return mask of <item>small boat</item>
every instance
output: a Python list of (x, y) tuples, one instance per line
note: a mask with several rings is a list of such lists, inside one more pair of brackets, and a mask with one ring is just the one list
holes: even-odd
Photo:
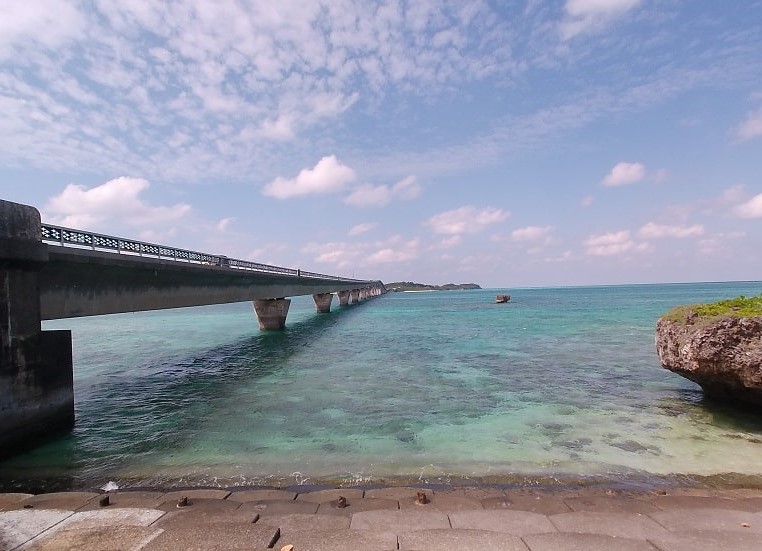
[(496, 296), (496, 298), (495, 302), (499, 304), (508, 302), (511, 300), (511, 296), (509, 295), (504, 294), (500, 294)]

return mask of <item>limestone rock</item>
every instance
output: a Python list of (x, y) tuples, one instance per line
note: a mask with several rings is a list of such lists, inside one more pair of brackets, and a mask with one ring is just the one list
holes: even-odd
[(659, 319), (656, 329), (656, 346), (661, 366), (699, 384), (707, 397), (738, 402), (762, 407), (762, 317), (732, 317), (704, 318), (690, 316), (683, 320)]

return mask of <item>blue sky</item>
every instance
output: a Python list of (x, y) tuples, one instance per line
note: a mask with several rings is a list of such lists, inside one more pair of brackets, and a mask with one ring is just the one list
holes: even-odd
[(46, 222), (319, 272), (389, 281), (468, 282), (497, 287), (762, 279), (762, 1), (750, 0), (622, 0), (292, 1), (212, 0), (126, 1), (0, 0), (0, 198), (37, 206)]

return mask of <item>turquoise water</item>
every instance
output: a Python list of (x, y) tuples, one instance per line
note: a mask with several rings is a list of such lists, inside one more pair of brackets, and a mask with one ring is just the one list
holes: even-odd
[[(311, 297), (294, 298), (284, 333), (260, 333), (249, 303), (46, 322), (45, 329), (72, 329), (75, 367), (76, 428), (70, 435), (0, 464), (2, 486), (97, 487), (111, 480), (123, 486), (366, 484), (414, 481), (432, 483), (575, 481), (586, 479), (650, 482), (734, 473), (762, 477), (762, 420), (703, 401), (698, 386), (660, 368), (653, 343), (656, 318), (674, 305), (762, 293), (762, 283), (722, 283), (404, 293), (393, 293), (359, 304), (316, 315)], [(497, 292), (511, 293), (512, 304), (493, 303)]]

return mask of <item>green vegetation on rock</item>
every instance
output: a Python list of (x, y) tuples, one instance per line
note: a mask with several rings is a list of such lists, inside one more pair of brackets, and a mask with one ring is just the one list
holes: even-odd
[(754, 297), (748, 297), (742, 296), (707, 304), (699, 304), (675, 307), (662, 317), (674, 321), (683, 321), (695, 317), (710, 318), (726, 316), (733, 317), (762, 317), (762, 293), (758, 296)]

